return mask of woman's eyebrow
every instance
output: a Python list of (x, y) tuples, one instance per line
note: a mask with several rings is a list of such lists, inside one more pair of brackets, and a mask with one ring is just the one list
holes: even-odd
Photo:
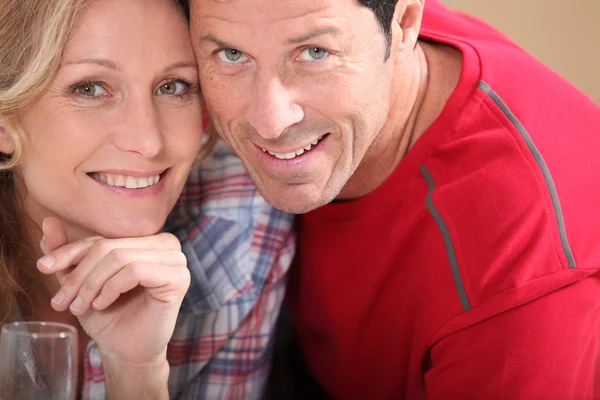
[(188, 60), (184, 61), (179, 61), (172, 64), (168, 66), (163, 69), (163, 73), (167, 72), (171, 70), (182, 68), (190, 68), (197, 69), (197, 62), (196, 62), (192, 60)]
[(90, 64), (94, 64), (99, 65), (112, 70), (119, 71), (123, 69), (116, 63), (110, 60), (105, 59), (89, 58), (84, 58), (84, 59), (68, 61), (64, 62), (63, 65), (73, 65)]

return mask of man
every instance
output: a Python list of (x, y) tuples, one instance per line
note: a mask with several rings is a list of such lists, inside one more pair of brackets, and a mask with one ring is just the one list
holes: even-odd
[(199, 64), (203, 93), (216, 131), (241, 159), (264, 198), (279, 209), (302, 214), (298, 219), (299, 248), (289, 287), (288, 302), (301, 352), (313, 376), (329, 397), (350, 399), (435, 398), (587, 399), (600, 397), (600, 295), (600, 157), (600, 111), (593, 102), (489, 26), (430, 1), (425, 8), (423, 0), (193, 0), (190, 5), (192, 39)]

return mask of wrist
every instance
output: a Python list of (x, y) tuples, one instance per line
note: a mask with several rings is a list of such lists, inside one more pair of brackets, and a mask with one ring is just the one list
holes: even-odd
[(106, 388), (106, 400), (116, 400), (136, 398), (143, 398), (146, 400), (159, 400), (168, 399), (168, 380), (170, 368), (166, 358), (150, 362), (139, 364), (134, 364), (127, 362), (116, 355), (102, 352), (102, 359)]

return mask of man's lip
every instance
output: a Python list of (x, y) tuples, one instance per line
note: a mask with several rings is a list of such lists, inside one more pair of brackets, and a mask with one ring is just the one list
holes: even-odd
[(305, 152), (301, 155), (290, 159), (280, 159), (268, 153), (257, 147), (255, 147), (256, 155), (260, 161), (261, 159), (260, 168), (265, 168), (272, 173), (277, 175), (284, 174), (295, 174), (299, 173), (304, 174), (308, 172), (313, 171), (316, 165), (315, 161), (324, 161), (321, 159), (323, 152), (327, 151), (329, 139), (329, 135), (325, 135), (321, 141), (311, 151)]
[(306, 143), (301, 147), (300, 148), (298, 144), (298, 147), (283, 150), (281, 149), (273, 149), (272, 147), (260, 145), (255, 143), (255, 146), (259, 148), (262, 151), (272, 152), (274, 153), (283, 154), (295, 152), (299, 151), (302, 149), (304, 149), (310, 145), (312, 146), (316, 145), (315, 142), (318, 142), (323, 139), (329, 135), (329, 132), (328, 132), (315, 139), (310, 142)]

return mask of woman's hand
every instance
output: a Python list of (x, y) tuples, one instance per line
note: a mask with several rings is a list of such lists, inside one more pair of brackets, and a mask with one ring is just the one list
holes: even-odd
[(43, 273), (56, 275), (62, 287), (52, 300), (52, 307), (58, 311), (70, 310), (79, 320), (86, 333), (96, 342), (104, 360), (108, 358), (120, 364), (119, 368), (141, 370), (162, 365), (166, 359), (166, 348), (173, 332), (180, 305), (190, 283), (190, 275), (178, 239), (170, 234), (162, 233), (147, 237), (120, 239), (109, 239), (94, 237), (66, 244), (66, 233), (62, 224), (56, 218), (49, 218), (44, 222), (42, 248), (48, 254), (38, 261), (38, 269)]

